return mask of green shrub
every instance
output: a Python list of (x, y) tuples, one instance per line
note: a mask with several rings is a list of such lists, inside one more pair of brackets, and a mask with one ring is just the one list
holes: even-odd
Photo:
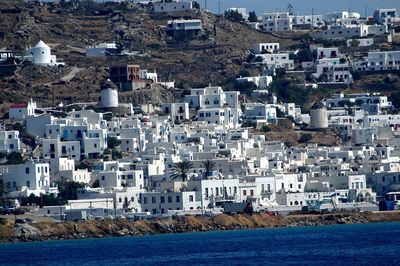
[(312, 135), (308, 133), (301, 135), (298, 141), (300, 143), (308, 143), (311, 139), (312, 141)]

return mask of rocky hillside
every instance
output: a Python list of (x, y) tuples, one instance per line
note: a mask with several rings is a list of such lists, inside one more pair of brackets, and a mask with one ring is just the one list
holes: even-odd
[[(14, 77), (0, 78), (0, 105), (12, 102), (23, 102), (32, 97), (45, 106), (60, 102), (69, 103), (75, 101), (96, 101), (100, 82), (107, 77), (107, 67), (114, 64), (129, 63), (139, 64), (143, 68), (157, 71), (162, 80), (175, 80), (176, 84), (182, 88), (212, 84), (223, 84), (237, 76), (242, 67), (242, 63), (253, 43), (258, 41), (269, 42), (280, 41), (278, 38), (253, 30), (244, 24), (232, 22), (221, 17), (197, 10), (180, 14), (151, 14), (146, 7), (135, 5), (102, 5), (82, 6), (67, 5), (63, 6), (28, 3), (7, 0), (0, 2), (0, 47), (10, 47), (21, 56), (28, 46), (42, 40), (51, 46), (53, 53), (66, 62), (67, 67), (58, 69), (46, 69), (29, 66), (24, 66), (18, 70)], [(179, 41), (166, 36), (163, 29), (168, 19), (181, 18), (199, 18), (203, 21), (204, 35), (196, 39)], [(85, 46), (105, 42), (121, 42), (128, 50), (140, 52), (141, 56), (119, 57), (100, 59), (87, 59), (84, 54)], [(299, 41), (289, 40), (282, 42), (283, 47), (300, 45)], [(59, 80), (74, 71), (73, 67), (80, 69), (67, 80)]]

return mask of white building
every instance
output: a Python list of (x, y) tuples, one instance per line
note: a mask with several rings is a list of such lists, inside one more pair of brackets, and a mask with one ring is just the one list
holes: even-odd
[(86, 57), (103, 57), (107, 56), (107, 51), (114, 50), (118, 49), (116, 43), (100, 43), (100, 44), (93, 46), (87, 46), (86, 49)]
[(347, 47), (351, 47), (355, 42), (357, 45), (357, 47), (368, 47), (373, 45), (374, 43), (374, 42), (373, 38), (355, 38), (346, 41)]
[(199, 36), (203, 29), (202, 26), (202, 21), (199, 19), (193, 19), (189, 20), (181, 19), (176, 19), (174, 20), (169, 20), (165, 29), (165, 31), (168, 35), (176, 37), (186, 36), (190, 37), (194, 37)]
[(123, 170), (125, 171), (117, 170), (111, 170), (109, 171), (101, 171), (97, 174), (97, 178), (101, 187), (108, 188), (135, 187), (139, 189), (144, 189), (144, 175), (142, 170)]
[(323, 26), (325, 24), (322, 15), (299, 15), (295, 16), (291, 16), (292, 24), (295, 27), (308, 27), (312, 25), (314, 29), (315, 28), (319, 28)]
[(65, 65), (65, 63), (61, 60), (57, 60), (56, 55), (52, 55), (51, 52), (51, 48), (46, 44), (42, 41), (39, 41), (34, 47), (27, 50), (24, 59), (31, 62), (35, 65), (40, 66), (56, 66)]
[(235, 128), (239, 127), (239, 119), (241, 115), (241, 110), (238, 108), (233, 108), (227, 107), (225, 108), (214, 108), (200, 109), (197, 114), (198, 114), (197, 117), (198, 121), (204, 121), (208, 123), (208, 124), (221, 125), (228, 128)]
[(273, 76), (269, 76), (265, 75), (267, 76), (263, 76), (245, 77), (241, 77), (236, 79), (239, 83), (245, 81), (254, 83), (257, 87), (259, 89), (265, 89), (269, 87), (273, 80)]
[(217, 108), (222, 107), (239, 108), (239, 98), (240, 92), (234, 91), (230, 91), (224, 92), (221, 87), (214, 86), (210, 86), (205, 88), (191, 89), (190, 95), (185, 95), (185, 102), (189, 103), (190, 108)]
[(387, 9), (383, 9), (377, 8), (374, 12), (373, 16), (374, 20), (374, 22), (381, 24), (391, 24), (398, 16), (397, 10), (394, 8)]
[(163, 214), (173, 210), (182, 211), (195, 211), (201, 209), (201, 202), (200, 195), (197, 195), (196, 191), (186, 191), (184, 192), (149, 192), (141, 193), (140, 197), (141, 207), (144, 212), (149, 212), (152, 214)]
[(162, 108), (163, 112), (171, 116), (171, 118), (177, 121), (181, 121), (190, 119), (189, 114), (189, 105), (186, 101), (185, 103), (166, 103), (162, 104)]
[(325, 15), (325, 20), (331, 22), (337, 22), (342, 20), (351, 18), (355, 18), (359, 19), (361, 16), (360, 14), (355, 12), (342, 11), (340, 12), (335, 12)]
[(31, 161), (26, 162), (26, 163), (18, 165), (9, 165), (1, 167), (1, 171), (3, 175), (3, 179), (7, 189), (10, 192), (11, 196), (28, 196), (31, 194), (38, 196), (41, 194), (53, 193), (57, 193), (57, 188), (52, 186), (50, 182), (50, 178), (49, 163), (42, 163)]
[(286, 52), (285, 53), (281, 53), (263, 54), (256, 54), (255, 57), (260, 57), (263, 59), (262, 63), (266, 65), (268, 69), (283, 68), (287, 70), (293, 70), (294, 68), (294, 60), (293, 60), (289, 58), (289, 54), (290, 53)]
[(263, 30), (268, 32), (285, 31), (291, 31), (292, 29), (292, 21), (289, 15), (289, 13), (285, 12), (275, 12), (271, 13), (266, 13), (262, 15), (262, 26), (261, 26)]
[(22, 149), (21, 143), (19, 137), (19, 131), (16, 131), (12, 130), (14, 131), (0, 131), (0, 152), (10, 153), (13, 152), (20, 152)]
[(384, 51), (380, 52), (370, 52), (369, 51), (367, 60), (368, 62), (367, 68), (372, 71), (387, 70), (396, 70), (400, 69), (400, 51), (388, 51), (382, 52)]
[(321, 47), (317, 47), (316, 52), (317, 50), (317, 59), (332, 58), (338, 58), (339, 56), (339, 51), (337, 47), (331, 47), (327, 48)]
[(246, 103), (245, 106), (243, 117), (244, 121), (251, 122), (259, 123), (263, 123), (266, 124), (276, 120), (277, 118), (276, 108), (269, 105), (267, 105), (259, 103)]
[(36, 102), (35, 103), (32, 99), (26, 104), (15, 104), (10, 106), (9, 111), (9, 118), (12, 119), (19, 119), (17, 120), (25, 119), (30, 116), (34, 116), (35, 115), (35, 111), (37, 107)]
[(187, 11), (193, 9), (193, 5), (192, 1), (172, 0), (168, 1), (164, 0), (156, 2), (153, 3), (153, 11), (156, 12), (168, 12), (166, 13), (172, 12)]
[(372, 35), (383, 35), (387, 33), (388, 29), (387, 25), (367, 25), (363, 24), (361, 25), (347, 25), (343, 26), (333, 25), (324, 30), (316, 31), (311, 33), (311, 36), (316, 39), (321, 39), (325, 40), (332, 39), (349, 39), (362, 37), (366, 37)]
[(255, 43), (253, 46), (253, 53), (256, 54), (267, 53), (272, 53), (276, 52), (280, 50), (280, 44), (278, 43)]

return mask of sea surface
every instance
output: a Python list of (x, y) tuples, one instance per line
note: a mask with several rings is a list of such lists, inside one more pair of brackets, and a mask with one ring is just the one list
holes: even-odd
[(0, 244), (0, 265), (152, 265), (322, 265), (400, 265), (400, 223), (378, 223), (374, 224), (322, 226), (316, 227), (265, 229), (237, 231), (210, 232), (134, 237), (94, 239), (50, 241), (43, 242)]

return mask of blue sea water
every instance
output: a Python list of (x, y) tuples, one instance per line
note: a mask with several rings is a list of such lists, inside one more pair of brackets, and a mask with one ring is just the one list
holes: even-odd
[(134, 237), (56, 241), (8, 244), (0, 244), (0, 265), (152, 265), (301, 265), (400, 265), (400, 223), (377, 223), (375, 224), (323, 226), (319, 227), (287, 228), (195, 233)]

